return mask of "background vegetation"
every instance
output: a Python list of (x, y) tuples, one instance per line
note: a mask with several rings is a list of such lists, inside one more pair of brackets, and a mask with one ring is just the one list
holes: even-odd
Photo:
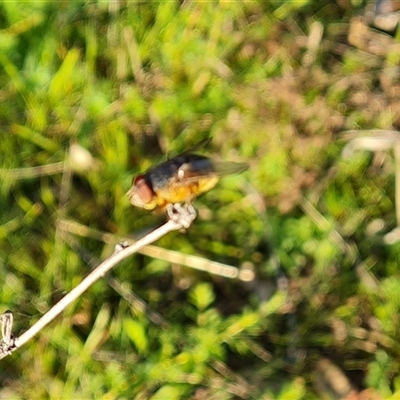
[(248, 172), (222, 181), (219, 186), (196, 201), (200, 216), (187, 233), (172, 232), (157, 243), (161, 247), (255, 270), (256, 280), (247, 283), (198, 272), (139, 254), (125, 261), (110, 274), (142, 300), (125, 299), (104, 280), (96, 284), (37, 337), (0, 363), (1, 399), (319, 399), (396, 398), (400, 396), (399, 245), (385, 235), (396, 227), (395, 171), (398, 167), (390, 150), (353, 152), (352, 157), (341, 157), (344, 146), (374, 128), (372, 150), (397, 141), (396, 134), (387, 135), (399, 125), (398, 32), (375, 31), (370, 25), (368, 4), (357, 1), (318, 2), (306, 1), (239, 1), (60, 2), (0, 2), (0, 168), (0, 311), (13, 310), (15, 318), (14, 334), (21, 334), (90, 271), (91, 266), (111, 253), (112, 246), (89, 237), (70, 234), (56, 222), (67, 219), (120, 236), (142, 233), (161, 223), (164, 217), (132, 207), (125, 195), (133, 176), (172, 154), (188, 148), (206, 137), (214, 138), (203, 152), (218, 159), (249, 162)]

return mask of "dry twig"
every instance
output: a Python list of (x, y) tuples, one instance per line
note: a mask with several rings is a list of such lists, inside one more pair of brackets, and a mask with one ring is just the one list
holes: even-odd
[[(245, 268), (240, 269), (233, 266), (206, 259), (198, 256), (190, 255), (152, 245), (148, 245), (140, 249), (138, 253), (154, 258), (164, 260), (168, 262), (185, 266), (191, 268), (227, 278), (236, 279), (246, 282), (254, 281), (255, 273), (251, 269)], [(135, 243), (132, 238), (124, 237), (117, 237), (113, 234), (99, 231), (74, 221), (67, 219), (59, 219), (56, 226), (61, 230), (70, 233), (84, 237), (90, 237), (108, 244), (114, 244), (117, 242), (126, 242), (130, 244)]]
[[(68, 306), (87, 290), (90, 286), (102, 277), (118, 263), (127, 257), (137, 252), (138, 250), (160, 238), (171, 231), (182, 229), (182, 222), (170, 220), (164, 224), (133, 244), (120, 250), (116, 250), (111, 256), (104, 261), (94, 270), (77, 286), (72, 290), (35, 323), (34, 325), (20, 336), (14, 339), (12, 336), (12, 313), (8, 311), (0, 316), (0, 321), (2, 325), (2, 332), (3, 336), (0, 342), (0, 360), (16, 350), (36, 335)], [(187, 220), (184, 224), (187, 225)]]

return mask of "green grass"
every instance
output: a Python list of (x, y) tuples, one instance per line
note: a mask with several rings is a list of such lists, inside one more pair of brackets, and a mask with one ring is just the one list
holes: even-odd
[[(112, 253), (112, 246), (95, 240), (63, 233), (57, 227), (57, 220), (66, 218), (118, 236), (139, 234), (161, 223), (163, 217), (131, 206), (125, 194), (134, 175), (210, 136), (213, 141), (200, 152), (222, 160), (248, 161), (249, 171), (226, 180), (194, 202), (201, 216), (186, 233), (173, 232), (156, 242), (161, 247), (237, 266), (250, 266), (256, 273), (256, 281), (248, 283), (215, 276), (138, 254), (124, 261), (110, 273), (147, 304), (145, 311), (115, 292), (104, 278), (91, 288), (34, 339), (0, 362), (0, 398), (11, 399), (316, 399), (345, 398), (332, 388), (335, 370), (357, 392), (367, 389), (384, 399), (400, 392), (399, 361), (400, 347), (398, 277), (399, 244), (385, 245), (383, 235), (396, 227), (394, 176), (397, 167), (392, 152), (357, 151), (349, 160), (341, 159), (341, 151), (350, 139), (340, 134), (347, 130), (394, 129), (398, 126), (398, 84), (393, 73), (398, 57), (384, 43), (397, 43), (397, 38), (378, 32), (374, 42), (382, 51), (358, 47), (347, 37), (354, 18), (365, 11), (360, 2), (318, 4), (310, 1), (153, 2), (0, 2), (0, 277), (0, 312), (12, 309), (15, 318), (14, 335), (20, 335), (90, 272), (90, 266)], [(73, 158), (78, 145), (87, 150), (85, 165)], [(39, 176), (30, 167), (48, 166)], [(321, 40), (310, 46), (320, 28)], [(63, 174), (59, 162), (69, 166)], [(379, 232), (373, 229), (379, 222), (383, 227)]]

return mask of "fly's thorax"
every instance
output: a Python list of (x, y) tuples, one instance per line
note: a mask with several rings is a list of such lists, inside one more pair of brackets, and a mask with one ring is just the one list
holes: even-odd
[(213, 166), (209, 158), (195, 154), (186, 154), (178, 156), (166, 161), (155, 167), (150, 169), (147, 174), (152, 185), (154, 191), (166, 189), (165, 188), (170, 184), (171, 180), (183, 180), (189, 177), (204, 176), (213, 172)]

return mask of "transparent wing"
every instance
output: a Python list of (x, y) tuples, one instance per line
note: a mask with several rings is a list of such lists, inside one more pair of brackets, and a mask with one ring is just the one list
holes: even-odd
[(209, 144), (212, 140), (212, 137), (208, 138), (206, 138), (202, 140), (190, 148), (184, 151), (182, 154), (186, 154), (193, 153)]
[(175, 157), (178, 157), (187, 155), (191, 153), (193, 153), (206, 146), (212, 141), (212, 137), (208, 138), (206, 138), (202, 140), (183, 152), (177, 155), (176, 152), (169, 152), (167, 158), (167, 160), (169, 160)]
[(192, 184), (197, 182), (202, 181), (209, 179), (213, 180), (217, 177), (222, 177), (228, 175), (240, 173), (248, 169), (248, 163), (242, 163), (219, 161), (214, 161), (208, 160), (209, 164), (209, 168), (193, 168), (193, 163), (184, 163), (178, 170), (176, 174), (170, 179), (170, 183), (183, 186)]
[(240, 163), (225, 161), (212, 161), (212, 164), (214, 169), (214, 173), (218, 175), (219, 176), (223, 176), (240, 173), (248, 169), (249, 165), (246, 163)]

